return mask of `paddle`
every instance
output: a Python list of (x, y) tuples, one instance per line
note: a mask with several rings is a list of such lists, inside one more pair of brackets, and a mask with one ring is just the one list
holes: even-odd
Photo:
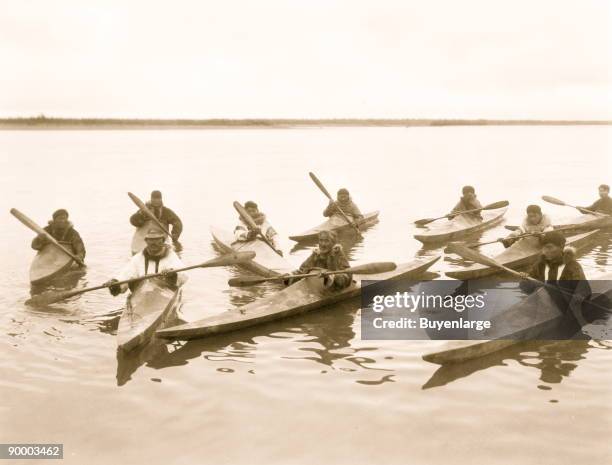
[(510, 225), (505, 225), (504, 228), (511, 231), (515, 231), (520, 229), (520, 226)]
[(233, 287), (243, 287), (250, 286), (270, 281), (276, 281), (295, 278), (301, 278), (317, 276), (322, 276), (345, 273), (358, 274), (375, 274), (387, 272), (395, 270), (398, 266), (392, 262), (375, 262), (341, 270), (310, 273), (294, 275), (282, 275), (264, 278), (256, 277), (233, 278), (228, 281), (228, 284)]
[(272, 250), (280, 256), (283, 256), (281, 252), (277, 250), (271, 242), (265, 235), (257, 225), (253, 219), (243, 206), (238, 202), (234, 200), (233, 205), (234, 207), (248, 227), (253, 230), (257, 230), (260, 237)]
[(137, 196), (130, 192), (128, 192), (128, 195), (131, 199), (139, 208), (143, 213), (147, 216), (167, 235), (171, 237), (170, 232), (163, 225), (159, 220), (148, 208), (145, 203), (140, 200)]
[[(70, 291), (48, 291), (38, 295), (34, 296), (26, 302), (26, 304), (39, 305), (48, 305), (78, 295), (92, 291), (107, 288), (113, 285), (127, 284), (161, 276), (164, 273), (155, 273), (136, 278), (115, 282), (110, 284), (106, 283), (101, 285)], [(252, 259), (256, 256), (255, 252), (250, 251), (248, 252), (235, 252), (218, 257), (199, 264), (172, 270), (172, 272), (181, 272), (197, 268), (202, 268), (226, 266), (238, 264)]]
[[(476, 248), (485, 245), (492, 244), (498, 242), (503, 242), (504, 238), (499, 238), (493, 241), (481, 242), (468, 244), (464, 245), (469, 248)], [(512, 237), (508, 237), (508, 239), (514, 239), (514, 240), (538, 235), (547, 234), (544, 232), (528, 232), (530, 233), (525, 233)], [(575, 228), (569, 227), (567, 228), (559, 228), (554, 230), (562, 233), (568, 231), (575, 231)], [(445, 253), (448, 248), (448, 246), (445, 250)], [(518, 226), (516, 229), (519, 230)]]
[[(457, 242), (451, 242), (448, 247), (451, 251), (467, 259), (483, 265), (498, 268), (522, 279), (525, 279), (524, 273), (521, 273), (503, 265), (490, 257), (484, 255)], [(573, 297), (573, 294), (562, 289), (552, 284), (534, 279), (536, 278), (528, 277), (526, 279), (536, 284), (554, 289), (568, 296)], [(589, 304), (610, 313), (610, 309), (601, 306), (589, 300)]]
[(434, 218), (428, 218), (417, 220), (413, 223), (420, 226), (425, 225), (437, 220), (450, 217), (451, 216), (455, 216), (463, 214), (476, 212), (486, 210), (492, 210), (501, 208), (509, 206), (509, 201), (497, 201), (499, 202), (492, 203), (480, 208), (476, 209), (469, 210), (451, 213), (445, 215), (440, 217)]
[[(333, 198), (325, 187), (313, 172), (309, 172), (309, 176), (325, 196), (332, 202), (334, 202)], [(358, 225), (351, 221), (345, 213), (337, 203), (336, 207), (338, 211), (347, 223), (353, 227), (358, 234), (361, 235)]]
[(580, 207), (568, 204), (556, 198), (549, 196), (542, 196), (542, 199), (547, 202), (553, 204), (560, 206), (565, 206), (574, 208), (578, 210), (583, 213), (592, 214), (598, 216), (610, 216), (603, 213), (593, 211)]
[(13, 207), (9, 212), (15, 217), (23, 224), (30, 229), (40, 235), (44, 236), (46, 240), (52, 244), (75, 261), (80, 267), (85, 267), (85, 263), (78, 257), (69, 251), (63, 246), (54, 238), (46, 231), (25, 215)]

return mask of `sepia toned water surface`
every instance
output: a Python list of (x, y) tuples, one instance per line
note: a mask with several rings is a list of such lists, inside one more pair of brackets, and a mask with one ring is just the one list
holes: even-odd
[[(347, 186), (362, 211), (381, 210), (380, 223), (365, 233), (362, 241), (345, 242), (352, 261), (402, 261), (443, 253), (441, 248), (425, 248), (415, 239), (414, 219), (444, 215), (457, 201), (463, 184), (475, 185), (481, 203), (510, 200), (505, 224), (519, 224), (526, 204), (537, 203), (556, 221), (577, 216), (574, 210), (543, 203), (539, 196), (550, 195), (581, 206), (594, 202), (600, 182), (612, 183), (610, 127), (557, 127), (348, 128), (121, 131), (0, 131), (0, 216), (4, 278), (0, 282), (0, 443), (63, 443), (65, 463), (282, 464), (345, 463), (430, 464), (471, 463), (472, 456), (486, 464), (603, 463), (611, 460), (612, 402), (612, 343), (588, 341), (531, 343), (469, 363), (445, 368), (422, 361), (421, 355), (440, 343), (431, 341), (361, 341), (358, 300), (295, 318), (209, 339), (180, 344), (154, 344), (130, 357), (117, 356), (115, 330), (126, 296), (114, 297), (102, 290), (42, 309), (23, 304), (30, 295), (28, 269), (34, 253), (29, 244), (34, 234), (7, 213), (14, 206), (44, 226), (54, 209), (67, 208), (87, 247), (87, 272), (76, 286), (97, 285), (107, 280), (129, 257), (132, 228), (128, 221), (135, 208), (126, 194), (129, 190), (144, 198), (155, 188), (184, 222), (182, 261), (189, 265), (214, 257), (209, 226), (233, 229), (237, 218), (231, 202), (255, 200), (282, 236), (297, 234), (320, 223), (327, 201), (307, 176), (313, 170), (332, 192)], [(196, 319), (242, 305), (274, 291), (273, 286), (229, 290), (227, 280), (237, 272), (222, 268), (191, 270), (183, 294), (185, 319)], [(590, 279), (612, 270), (612, 238), (604, 233), (579, 261)], [(286, 257), (297, 267), (309, 255), (309, 249), (285, 240)], [(462, 264), (445, 256), (431, 268), (439, 275)], [(477, 238), (491, 240), (508, 233), (501, 225)], [(501, 244), (481, 248), (490, 255), (502, 252)]]

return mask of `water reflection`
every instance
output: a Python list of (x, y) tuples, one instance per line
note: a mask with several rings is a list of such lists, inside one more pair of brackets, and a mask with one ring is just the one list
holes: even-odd
[(594, 348), (612, 350), (612, 346), (608, 346), (592, 342), (585, 336), (579, 335), (571, 339), (559, 341), (526, 341), (498, 352), (462, 363), (441, 366), (421, 388), (426, 389), (444, 386), (453, 382), (467, 377), (473, 374), (493, 367), (508, 366), (508, 361), (514, 361), (524, 367), (538, 369), (540, 373), (539, 380), (551, 384), (558, 384), (571, 375), (580, 360), (584, 359), (588, 350)]

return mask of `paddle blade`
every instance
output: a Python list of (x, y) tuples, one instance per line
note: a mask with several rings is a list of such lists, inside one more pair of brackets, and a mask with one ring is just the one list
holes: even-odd
[(490, 210), (502, 208), (509, 206), (509, 201), (503, 200), (505, 201), (500, 201), (489, 204), (483, 207), (482, 206), (482, 210)]
[(313, 172), (309, 172), (309, 176), (326, 197), (330, 200), (333, 200), (330, 194), (325, 187)]
[(549, 203), (561, 206), (565, 206), (566, 205), (565, 202), (562, 201), (556, 198), (549, 196), (542, 196), (541, 198), (545, 201)]
[(24, 214), (15, 208), (12, 208), (10, 211), (11, 214), (23, 224), (30, 229), (38, 234), (43, 234), (45, 233), (43, 229), (28, 217)]
[(469, 248), (462, 244), (457, 242), (451, 242), (446, 249), (450, 252), (459, 255), (464, 258), (477, 263), (482, 264), (486, 266), (495, 267), (499, 268), (501, 265), (494, 260), (474, 250)]
[(252, 260), (256, 255), (256, 253), (252, 251), (247, 251), (243, 252), (234, 252), (224, 255), (215, 258), (201, 264), (200, 267), (204, 268), (209, 267), (217, 267), (233, 265), (240, 264), (246, 261)]
[(233, 205), (235, 209), (239, 214), (243, 220), (247, 223), (249, 227), (253, 229), (257, 229), (257, 226), (252, 218), (246, 210), (238, 201), (233, 201)]
[(398, 266), (393, 262), (375, 262), (349, 268), (347, 271), (356, 274), (376, 274), (388, 272), (395, 270)]
[(66, 291), (55, 291), (49, 290), (39, 294), (35, 295), (31, 298), (26, 301), (25, 304), (30, 306), (39, 307), (46, 306), (66, 299), (74, 295), (74, 292)]
[(270, 278), (250, 277), (244, 277), (242, 278), (233, 278), (228, 280), (228, 285), (232, 287), (246, 287), (255, 285), (263, 283), (271, 280)]
[(430, 223), (436, 220), (435, 218), (425, 218), (427, 219), (422, 219), (414, 221), (414, 223), (415, 225), (422, 226)]

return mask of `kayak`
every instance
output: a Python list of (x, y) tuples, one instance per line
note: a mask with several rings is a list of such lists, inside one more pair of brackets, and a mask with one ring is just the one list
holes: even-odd
[(287, 260), (280, 256), (266, 244), (263, 240), (259, 239), (243, 242), (235, 242), (234, 235), (229, 232), (211, 226), (210, 230), (214, 241), (222, 253), (229, 253), (233, 251), (254, 251), (256, 255), (254, 259), (239, 265), (243, 268), (253, 273), (266, 277), (270, 277), (293, 271), (294, 268)]
[[(502, 252), (493, 258), (498, 262), (505, 266), (515, 270), (525, 268), (530, 266), (537, 261), (541, 253), (541, 247), (538, 237), (527, 237), (518, 240), (513, 244)], [(474, 264), (461, 270), (455, 271), (449, 271), (444, 274), (449, 277), (462, 280), (474, 279), (496, 274), (502, 272), (497, 268), (479, 264)], [(598, 233), (598, 230), (588, 232), (568, 237), (565, 245), (573, 247), (578, 251), (585, 249), (592, 244), (594, 236)]]
[[(131, 250), (132, 256), (142, 251), (146, 246), (145, 236), (151, 228), (160, 229), (153, 221), (147, 221), (145, 224), (137, 228), (134, 232), (131, 245)], [(173, 245), (169, 237), (166, 237), (165, 243), (169, 245)]]
[[(546, 288), (541, 288), (524, 299), (491, 319), (491, 328), (486, 340), (467, 340), (447, 341), (441, 349), (422, 355), (424, 360), (432, 363), (441, 364), (460, 363), (487, 355), (515, 345), (527, 340), (550, 337), (553, 331), (559, 328), (567, 319), (552, 298)], [(599, 281), (590, 281), (593, 295), (602, 294), (612, 297), (612, 274)]]
[[(46, 282), (69, 270), (74, 262), (73, 259), (52, 244), (46, 244), (36, 255), (31, 264), (30, 269), (30, 280), (31, 284), (36, 285), (44, 284)], [(71, 245), (62, 244), (71, 252)]]
[(181, 288), (172, 290), (153, 277), (144, 281), (139, 286), (127, 299), (126, 308), (120, 318), (117, 333), (117, 343), (120, 350), (129, 351), (143, 344), (149, 340), (156, 329), (165, 324), (175, 317), (177, 310), (181, 304)]
[[(610, 227), (612, 226), (612, 216), (601, 216), (590, 214), (582, 214), (576, 217), (569, 218), (553, 225), (554, 230), (560, 228), (581, 231), (592, 229), (598, 229)], [(513, 230), (519, 229), (519, 226), (512, 225), (508, 225), (506, 229)]]
[[(290, 236), (288, 238), (297, 242), (302, 241), (316, 240), (320, 231), (333, 231), (339, 233), (343, 232), (354, 231), (354, 228), (340, 215), (334, 214), (323, 223), (298, 235)], [(355, 223), (361, 231), (371, 226), (378, 222), (379, 211), (373, 211), (375, 212), (366, 213), (362, 219), (355, 222)]]
[(157, 337), (168, 339), (185, 340), (199, 338), (221, 333), (226, 333), (312, 311), (360, 295), (363, 281), (409, 279), (417, 279), (441, 257), (438, 256), (424, 260), (415, 260), (411, 262), (399, 265), (394, 271), (372, 275), (354, 275), (352, 285), (340, 291), (329, 290), (324, 287), (320, 278), (316, 277), (305, 278), (291, 285), (272, 295), (263, 298), (239, 308), (193, 322), (164, 329), (156, 332)]
[(482, 220), (463, 214), (457, 216), (450, 220), (445, 221), (441, 220), (434, 226), (426, 228), (425, 232), (414, 235), (414, 238), (425, 244), (453, 241), (474, 233), (480, 232), (493, 227), (502, 221), (507, 208), (502, 208), (494, 210), (482, 212)]

